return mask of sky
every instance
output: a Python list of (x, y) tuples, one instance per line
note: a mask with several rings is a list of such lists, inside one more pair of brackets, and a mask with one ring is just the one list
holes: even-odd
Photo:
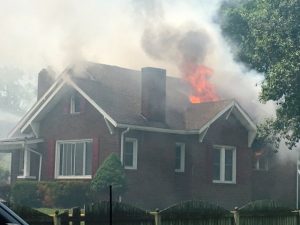
[(235, 98), (254, 117), (259, 121), (266, 116), (272, 115), (274, 111), (274, 104), (263, 105), (257, 100), (263, 75), (249, 70), (243, 65), (235, 61), (230, 47), (222, 36), (219, 26), (216, 22), (218, 9), (222, 1), (218, 0), (112, 0), (108, 1), (100, 0), (87, 0), (83, 1), (75, 0), (12, 0), (8, 1), (0, 0), (0, 67), (15, 68), (22, 71), (26, 79), (36, 81), (38, 72), (43, 68), (52, 67), (58, 74), (70, 64), (85, 60), (139, 70), (143, 67), (149, 66), (165, 68), (168, 75), (180, 77), (183, 73), (182, 64), (187, 59), (192, 59), (197, 63), (205, 65), (213, 69), (214, 73), (211, 80), (222, 98)]
[(96, 0), (79, 1), (75, 0), (48, 0), (44, 1), (32, 0), (17, 0), (5, 1), (1, 0), (0, 17), (0, 27), (1, 31), (0, 42), (0, 66), (17, 66), (29, 74), (36, 73), (43, 67), (50, 65), (60, 71), (69, 63), (82, 59), (138, 69), (142, 66), (147, 65), (161, 66), (175, 73), (174, 65), (170, 65), (163, 62), (159, 62), (148, 57), (141, 47), (141, 37), (150, 20), (158, 21), (161, 15), (167, 23), (178, 27), (190, 23), (200, 24), (209, 21), (219, 4), (219, 1), (167, 1), (110, 0), (112, 1)]

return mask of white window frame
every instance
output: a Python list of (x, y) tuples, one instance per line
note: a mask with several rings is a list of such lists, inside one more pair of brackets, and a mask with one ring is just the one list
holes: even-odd
[[(36, 177), (34, 176), (30, 176), (30, 171), (31, 163), (30, 165), (31, 159), (31, 153), (27, 148), (26, 146), (23, 151), (24, 151), (23, 160), (23, 174), (18, 175), (17, 178), (20, 179), (36, 179)], [(21, 153), (20, 156), (22, 156)]]
[[(92, 175), (87, 175), (75, 176), (77, 175), (69, 176), (65, 176), (59, 175), (60, 156), (60, 144), (70, 144), (83, 143), (87, 143), (87, 142), (91, 143), (94, 141), (91, 139), (81, 139), (77, 140), (57, 140), (56, 142), (55, 161), (55, 178), (58, 179), (91, 179), (92, 177)], [(84, 153), (83, 164), (83, 168), (85, 168), (85, 161), (86, 151), (86, 144), (84, 144)]]
[[(122, 159), (124, 166), (125, 169), (133, 170), (137, 170), (137, 166), (138, 152), (138, 140), (136, 138), (132, 138), (126, 137), (124, 143), (124, 148), (123, 159)], [(125, 153), (125, 146), (126, 142), (132, 142), (133, 144), (133, 166), (126, 166), (125, 163), (124, 159)]]
[(180, 146), (180, 168), (176, 168), (175, 171), (176, 172), (184, 172), (185, 170), (185, 143), (180, 143), (178, 142), (175, 144), (177, 149), (177, 146)]
[(79, 107), (79, 111), (75, 111), (76, 107), (76, 102), (75, 98), (79, 96), (75, 96), (79, 94), (74, 94), (71, 96), (70, 103), (70, 114), (80, 114), (80, 104)]
[[(232, 184), (236, 184), (236, 148), (233, 146), (218, 145), (214, 145), (213, 148), (213, 150), (218, 149), (220, 150), (220, 180), (213, 180), (213, 183), (221, 183)], [(226, 181), (225, 178), (225, 150), (230, 150), (234, 151), (232, 153), (233, 160), (232, 158), (232, 181)]]

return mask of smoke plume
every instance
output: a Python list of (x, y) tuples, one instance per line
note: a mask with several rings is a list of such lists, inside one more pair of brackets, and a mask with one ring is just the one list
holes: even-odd
[(250, 113), (263, 111), (272, 112), (268, 107), (262, 106), (258, 101), (259, 86), (262, 76), (234, 62), (230, 49), (222, 37), (218, 25), (212, 22), (222, 0), (206, 0), (202, 1), (194, 0), (183, 1), (177, 0), (172, 1), (144, 0), (117, 0), (105, 1), (89, 0), (85, 1), (69, 0), (64, 1), (54, 0), (46, 0), (42, 2), (35, 0), (22, 1), (12, 0), (3, 2), (0, 8), (0, 67), (12, 67), (20, 69), (28, 77), (36, 77), (40, 70), (50, 65), (58, 74), (68, 65), (83, 60), (115, 65), (140, 70), (141, 67), (150, 66), (159, 67), (167, 69), (169, 75), (180, 76), (184, 73), (188, 64), (203, 64), (212, 69), (214, 74), (210, 79), (222, 98), (236, 98)]
[[(219, 95), (222, 99), (229, 98), (237, 99), (240, 104), (247, 110), (256, 121), (260, 121), (265, 117), (272, 115), (274, 112), (274, 104), (270, 103), (266, 105), (261, 104), (258, 99), (260, 88), (260, 84), (263, 77), (262, 75), (250, 70), (234, 61), (230, 48), (222, 36), (219, 26), (213, 21), (221, 1), (215, 1), (211, 4), (213, 8), (198, 21), (185, 20), (179, 23), (168, 19), (166, 10), (161, 2), (155, 0), (143, 1), (134, 1), (136, 8), (135, 12), (141, 17), (145, 27), (141, 39), (141, 45), (143, 49), (151, 58), (176, 65), (179, 75), (183, 77), (189, 72), (188, 70), (202, 63), (212, 69), (213, 75), (209, 81), (214, 85)], [(203, 8), (208, 7), (208, 4), (202, 4)]]

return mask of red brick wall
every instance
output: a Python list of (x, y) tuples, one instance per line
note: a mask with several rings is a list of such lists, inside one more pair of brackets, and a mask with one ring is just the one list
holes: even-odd
[[(126, 171), (129, 182), (130, 190), (125, 196), (124, 200), (148, 208), (162, 208), (183, 200), (194, 199), (201, 199), (216, 203), (231, 210), (235, 206), (241, 206), (251, 200), (252, 158), (252, 151), (247, 146), (247, 132), (238, 121), (231, 117), (227, 120), (221, 118), (212, 125), (204, 139), (204, 143), (199, 143), (199, 135), (175, 135), (130, 131), (126, 136), (138, 138), (138, 170), (128, 170)], [(237, 153), (237, 184), (216, 184), (212, 183), (211, 172), (211, 155), (212, 147), (214, 144), (235, 146)], [(186, 165), (184, 173), (177, 173), (174, 171), (175, 163), (175, 142), (182, 142), (186, 144)]]
[[(280, 154), (292, 154), (288, 152), (285, 153), (283, 152), (278, 154), (274, 153), (269, 153), (269, 169), (266, 171), (253, 170), (253, 200), (270, 199), (278, 201), (283, 204), (287, 206), (292, 208), (296, 208), (296, 174), (297, 166), (296, 164), (297, 160), (296, 151), (294, 157), (280, 157)], [(279, 151), (284, 151), (283, 149)]]
[[(231, 115), (227, 121), (224, 115), (222, 118), (218, 119), (215, 123), (211, 125), (203, 142), (200, 146), (200, 152), (198, 153), (199, 157), (193, 157), (193, 164), (198, 165), (199, 173), (194, 172), (193, 183), (193, 196), (205, 200), (216, 203), (231, 210), (234, 206), (241, 206), (251, 200), (252, 150), (248, 148), (247, 144), (248, 142), (248, 135), (246, 129)], [(236, 184), (220, 184), (212, 182), (212, 155), (213, 145), (227, 145), (236, 147)], [(195, 149), (194, 151), (199, 151), (199, 149)]]
[[(147, 208), (162, 208), (183, 200), (194, 199), (200, 199), (214, 202), (231, 209), (235, 206), (240, 206), (251, 200), (251, 190), (252, 152), (247, 146), (247, 133), (240, 123), (231, 116), (227, 121), (224, 117), (212, 124), (205, 137), (203, 143), (199, 143), (199, 135), (180, 135), (135, 131), (131, 131), (126, 134), (126, 137), (138, 138), (138, 170), (126, 170), (126, 174), (128, 182), (128, 191), (124, 196), (124, 201)], [(120, 138), (121, 130), (117, 131), (112, 135), (110, 134), (103, 118), (90, 104), (85, 104), (85, 108), (84, 113), (76, 115), (71, 115), (65, 112), (65, 108), (66, 100), (62, 100), (57, 105), (40, 124), (40, 130), (41, 136), (47, 140), (53, 140), (93, 138), (99, 138), (99, 164), (112, 152), (120, 153)], [(237, 150), (237, 184), (216, 184), (212, 183), (211, 172), (211, 153), (213, 144), (235, 146)], [(186, 150), (185, 173), (177, 173), (174, 171), (175, 165), (175, 142), (182, 142), (186, 144)], [(50, 179), (52, 171), (46, 173), (47, 168), (43, 168), (43, 179)], [(47, 151), (47, 145), (43, 146), (44, 157)]]
[[(90, 139), (93, 139), (93, 148), (98, 147), (98, 154), (94, 153), (93, 156), (99, 159), (93, 159), (93, 162), (97, 163), (97, 160), (100, 164), (110, 153), (115, 152), (119, 154), (119, 136), (118, 132), (112, 135), (109, 132), (103, 117), (100, 113), (96, 111), (92, 105), (86, 103), (83, 113), (71, 115), (66, 109), (68, 102), (69, 96), (67, 96), (63, 99), (49, 112), (47, 116), (40, 124), (40, 135), (48, 142), (43, 145), (44, 160), (52, 159), (51, 154), (49, 156), (49, 144), (58, 140)], [(43, 179), (49, 179), (53, 178), (54, 171), (54, 167), (50, 168), (49, 172), (49, 163), (47, 167), (43, 167)], [(93, 165), (93, 172), (99, 167)], [(95, 140), (99, 144), (95, 144)], [(55, 145), (51, 147), (55, 148)]]

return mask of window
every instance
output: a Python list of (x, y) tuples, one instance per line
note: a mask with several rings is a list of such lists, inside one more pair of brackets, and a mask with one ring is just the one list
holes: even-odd
[(57, 141), (56, 154), (56, 178), (91, 178), (92, 170), (92, 140), (77, 140), (75, 141)]
[(216, 183), (235, 183), (236, 181), (236, 150), (234, 147), (226, 146), (214, 146), (213, 153), (213, 182)]
[(72, 114), (76, 114), (80, 113), (80, 100), (81, 100), (79, 95), (77, 92), (75, 93), (71, 96), (70, 109), (70, 113)]
[(183, 143), (176, 143), (175, 152), (175, 172), (184, 172), (185, 168), (185, 144)]
[(137, 139), (131, 138), (125, 138), (125, 143), (123, 157), (123, 164), (125, 169), (137, 169), (137, 150), (138, 146)]
[(19, 167), (18, 174), (17, 178), (35, 179), (37, 177), (29, 175), (31, 174), (30, 169), (31, 165), (30, 163), (31, 159), (31, 155), (30, 151), (26, 150), (26, 148), (20, 151), (19, 160)]
[(269, 165), (268, 160), (265, 156), (263, 156), (257, 159), (256, 160), (254, 165), (254, 169), (256, 170), (260, 170), (267, 171), (269, 169)]

